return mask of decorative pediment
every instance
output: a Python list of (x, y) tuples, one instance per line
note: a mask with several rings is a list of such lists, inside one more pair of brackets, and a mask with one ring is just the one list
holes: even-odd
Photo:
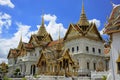
[(8, 54), (7, 58), (14, 58), (18, 56), (19, 52), (19, 50), (17, 49), (10, 49)]
[(86, 36), (90, 37), (94, 39), (103, 40), (95, 24), (95, 23), (92, 25), (88, 27), (90, 27), (86, 35)]
[[(78, 29), (77, 31), (74, 25), (72, 24), (71, 23), (65, 35), (64, 40), (77, 37), (83, 34), (79, 33)], [(78, 26), (77, 25), (77, 27), (78, 27)]]
[(86, 34), (89, 36), (93, 36), (91, 37), (99, 38), (99, 36), (96, 30), (94, 29), (93, 29)]
[(31, 35), (29, 42), (30, 43), (32, 43), (34, 41)]
[(9, 56), (11, 58), (14, 56), (11, 52)]
[(63, 54), (62, 53), (63, 58), (67, 58), (68, 59), (72, 62), (74, 62), (72, 59), (72, 58), (69, 53), (68, 49), (66, 50), (65, 50)]
[(38, 61), (37, 66), (39, 66), (41, 61), (44, 59), (45, 60), (46, 59), (44, 54), (42, 50), (41, 55)]
[(44, 41), (49, 42), (53, 41), (53, 40), (50, 34), (47, 34), (44, 38), (43, 42)]

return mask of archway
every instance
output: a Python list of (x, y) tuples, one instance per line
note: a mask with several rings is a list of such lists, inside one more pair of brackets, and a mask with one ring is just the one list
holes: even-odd
[(32, 66), (31, 64), (30, 74), (32, 74)]
[(35, 75), (36, 69), (35, 65), (31, 65), (31, 69), (30, 74)]
[(36, 68), (34, 64), (33, 66), (33, 75), (35, 75), (35, 68)]

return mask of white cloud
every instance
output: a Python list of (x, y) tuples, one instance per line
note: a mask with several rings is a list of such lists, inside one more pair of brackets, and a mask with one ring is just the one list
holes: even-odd
[(21, 33), (22, 33), (23, 41), (26, 42), (29, 40), (29, 36), (28, 33), (29, 35), (29, 30), (31, 26), (25, 25), (24, 25), (21, 23), (16, 23), (16, 24), (18, 27), (17, 32), (13, 34), (15, 35), (11, 38), (9, 39), (3, 39), (5, 38), (1, 39), (0, 40), (0, 64), (3, 60), (4, 61), (6, 62), (7, 60), (7, 56), (10, 48), (16, 48), (20, 40)]
[(8, 14), (0, 12), (0, 33), (2, 33), (2, 29), (4, 26), (7, 30), (11, 25), (12, 21), (11, 20), (11, 16)]
[(46, 28), (49, 33), (50, 33), (54, 40), (57, 39), (58, 39), (59, 29), (60, 26), (60, 36), (63, 37), (64, 36), (67, 29), (65, 28), (64, 27), (62, 23), (56, 23), (56, 21), (57, 17), (55, 15), (45, 14), (44, 16), (44, 20), (47, 21), (49, 21), (48, 25), (46, 25)]
[(5, 6), (7, 6), (11, 8), (14, 8), (16, 6), (10, 1), (12, 0), (0, 0), (0, 5)]
[(25, 25), (21, 23), (16, 23), (16, 24), (18, 27), (18, 33), (17, 31), (14, 35), (16, 38), (21, 36), (22, 34), (23, 39), (22, 37), (23, 41), (28, 42), (29, 40), (30, 34), (29, 36), (30, 31), (30, 27), (32, 26)]
[(94, 22), (99, 29), (100, 25), (100, 20), (94, 19), (88, 21), (90, 22)]
[(7, 63), (8, 60), (4, 58), (0, 58), (0, 63), (5, 62)]

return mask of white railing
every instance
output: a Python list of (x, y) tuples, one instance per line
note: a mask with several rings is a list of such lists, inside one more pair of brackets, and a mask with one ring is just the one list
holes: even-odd
[(91, 80), (91, 78), (89, 77), (80, 77), (76, 78), (76, 80)]
[[(34, 76), (26, 76), (27, 80), (66, 80), (66, 77), (64, 76), (48, 76), (40, 75), (38, 76), (37, 77), (37, 78), (32, 77)], [(67, 80), (71, 80), (73, 79), (69, 79)]]
[(109, 71), (98, 72), (94, 71), (95, 72), (91, 71), (91, 78), (95, 79), (96, 78), (102, 78), (104, 76), (108, 76), (109, 72)]
[(59, 76), (49, 76), (39, 75), (41, 76), (37, 76), (37, 78), (35, 78), (32, 76), (26, 76), (27, 80), (90, 80), (90, 77), (71, 77)]

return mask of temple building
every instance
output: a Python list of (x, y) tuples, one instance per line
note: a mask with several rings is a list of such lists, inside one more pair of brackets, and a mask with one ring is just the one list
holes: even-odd
[(70, 24), (68, 29), (65, 35), (64, 40), (64, 44), (65, 48), (69, 49), (70, 52), (79, 63), (80, 67), (78, 73), (79, 71), (79, 76), (81, 76), (90, 75), (91, 71), (104, 71), (105, 69), (105, 63), (106, 65), (104, 54), (104, 41), (99, 32), (95, 23), (93, 22), (90, 23), (87, 19), (86, 14), (84, 8), (84, 4), (82, 4), (82, 8), (80, 17), (79, 21), (75, 24)]
[(105, 26), (104, 33), (109, 35), (110, 39), (111, 46), (109, 47), (111, 47), (110, 54), (110, 69), (112, 77), (113, 78), (107, 79), (110, 80), (120, 80), (120, 4), (118, 5), (113, 4), (113, 9), (108, 20), (108, 22)]
[(22, 37), (21, 35), (20, 41), (17, 48), (13, 49), (10, 49), (8, 55), (8, 57), (9, 71), (8, 75), (11, 76), (14, 74), (15, 69), (18, 69), (16, 68), (20, 69), (21, 74), (24, 75), (32, 75), (37, 74), (37, 69), (36, 65), (38, 60), (39, 59), (41, 54), (40, 52), (43, 48), (44, 47), (50, 42), (54, 40), (52, 39), (51, 35), (46, 31), (44, 24), (44, 19), (42, 16), (42, 22), (40, 27), (37, 33), (38, 34), (35, 34), (31, 35), (30, 39), (28, 43), (22, 42)]
[(20, 69), (20, 73), (23, 75), (36, 75), (34, 74), (42, 75), (61, 76), (89, 76), (92, 74), (89, 72), (94, 71), (102, 71), (106, 70), (106, 63), (104, 53), (104, 41), (99, 32), (95, 23), (93, 22), (90, 23), (87, 19), (86, 14), (84, 8), (84, 4), (82, 4), (82, 8), (80, 17), (79, 21), (75, 24), (70, 24), (66, 33), (64, 37), (60, 39), (60, 36), (59, 39), (54, 41), (51, 36), (46, 30), (44, 24), (44, 19), (42, 16), (42, 22), (37, 34), (32, 34), (28, 43), (23, 42), (22, 40), (22, 36), (21, 35), (20, 41), (17, 48), (13, 49), (10, 49), (9, 52), (8, 57), (9, 71), (8, 75), (11, 76), (13, 75), (15, 70), (18, 68)]

